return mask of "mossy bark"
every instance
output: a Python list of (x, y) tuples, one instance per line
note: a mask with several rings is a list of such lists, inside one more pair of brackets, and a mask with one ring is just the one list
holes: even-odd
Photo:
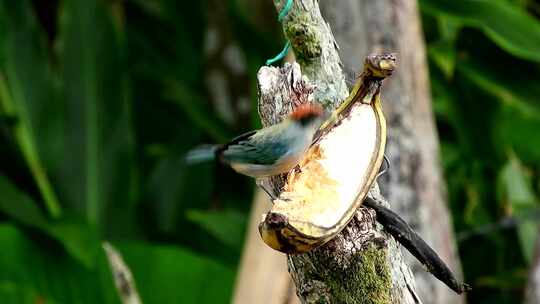
[[(302, 74), (308, 77), (310, 81), (316, 88), (313, 97), (318, 102), (331, 107), (336, 107), (348, 95), (348, 91), (345, 78), (342, 72), (341, 62), (336, 48), (337, 46), (327, 23), (322, 19), (317, 2), (310, 0), (294, 1), (292, 8), (282, 22), (282, 27), (286, 37), (291, 43), (292, 49), (296, 58), (302, 69)], [(274, 2), (279, 11), (287, 1), (274, 1)]]
[[(347, 272), (340, 272), (335, 269), (330, 268), (324, 269), (324, 280), (314, 281), (309, 286), (313, 290), (306, 290), (307, 294), (306, 302), (311, 303), (331, 303), (333, 299), (339, 299), (343, 303), (376, 304), (382, 304), (391, 303), (391, 295), (390, 291), (392, 286), (390, 271), (386, 262), (387, 256), (387, 250), (383, 247), (378, 247), (374, 244), (369, 244), (362, 252), (354, 255), (350, 260), (350, 267)], [(314, 269), (306, 274), (307, 276), (316, 277), (321, 275), (318, 270)], [(350, 283), (343, 285), (343, 280)]]
[[(301, 257), (297, 256), (289, 258), (289, 268), (297, 285), (297, 292), (304, 303), (341, 303), (382, 304), (393, 303), (392, 298), (392, 278), (388, 256), (388, 248), (384, 236), (375, 237), (372, 235), (367, 237), (364, 244), (357, 244), (360, 248), (354, 250), (346, 257), (336, 258), (335, 254), (341, 252), (334, 247), (335, 244), (331, 244)], [(362, 209), (357, 217), (353, 222), (360, 221), (371, 221), (373, 215), (366, 209)], [(351, 226), (345, 234), (358, 235), (358, 231)], [(362, 223), (356, 223), (358, 227), (362, 227)], [(301, 272), (297, 268), (302, 268)]]
[[(389, 134), (386, 151), (392, 168), (378, 180), (385, 197), (391, 202), (392, 209), (405, 219), (440, 256), (458, 276), (461, 268), (455, 239), (453, 232), (451, 214), (448, 210), (445, 185), (439, 158), (439, 144), (431, 100), (425, 48), (418, 9), (417, 0), (341, 0), (320, 2), (322, 12), (326, 20), (332, 27), (334, 36), (340, 47), (340, 56), (346, 68), (355, 69), (360, 68), (364, 57), (375, 50), (388, 50), (396, 53), (399, 65), (391, 80), (383, 89), (384, 109), (388, 124)], [(433, 278), (415, 258), (407, 254), (406, 259), (411, 267), (420, 297), (427, 303), (452, 304), (465, 303), (465, 297), (457, 295), (444, 284)]]

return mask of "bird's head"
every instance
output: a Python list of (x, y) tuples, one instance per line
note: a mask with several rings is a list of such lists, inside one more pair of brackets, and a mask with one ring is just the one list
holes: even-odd
[(299, 106), (291, 113), (290, 118), (292, 121), (297, 123), (303, 127), (309, 127), (314, 126), (318, 127), (322, 122), (326, 116), (324, 110), (320, 105), (316, 104), (307, 103)]

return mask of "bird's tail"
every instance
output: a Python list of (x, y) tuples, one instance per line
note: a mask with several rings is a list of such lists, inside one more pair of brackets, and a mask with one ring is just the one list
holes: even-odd
[(196, 164), (200, 163), (214, 160), (216, 155), (216, 152), (219, 147), (218, 145), (202, 145), (197, 147), (196, 147), (188, 152), (185, 157), (185, 162), (188, 164)]

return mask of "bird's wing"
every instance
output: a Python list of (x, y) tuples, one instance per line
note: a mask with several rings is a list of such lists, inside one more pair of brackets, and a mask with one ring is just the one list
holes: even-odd
[(220, 151), (222, 151), (226, 150), (229, 146), (239, 144), (239, 142), (248, 141), (258, 132), (256, 130), (252, 130), (252, 131), (247, 132), (240, 135), (234, 138), (229, 142), (223, 145), (220, 149)]
[(187, 152), (187, 153), (184, 158), (184, 161), (188, 164), (195, 164), (204, 162), (212, 160), (215, 158), (216, 150), (220, 148), (219, 147), (218, 145), (203, 145), (196, 147)]
[(254, 136), (257, 131), (252, 131), (239, 136), (224, 146), (220, 150), (220, 154), (223, 161), (228, 162), (244, 163), (266, 165), (273, 164), (286, 153), (287, 146), (285, 143), (277, 141), (272, 141), (272, 138), (267, 138), (263, 140)]

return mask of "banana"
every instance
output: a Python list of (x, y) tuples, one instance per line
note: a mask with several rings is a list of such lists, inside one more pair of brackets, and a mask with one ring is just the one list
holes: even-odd
[(349, 223), (375, 181), (383, 160), (386, 141), (386, 124), (382, 109), (380, 92), (383, 80), (392, 74), (396, 66), (396, 57), (392, 54), (374, 54), (366, 57), (363, 71), (349, 95), (320, 128), (316, 139), (300, 164), (300, 170), (294, 170), (287, 176), (287, 180), (282, 192), (273, 202), (271, 210), (263, 216), (259, 228), (260, 235), (265, 243), (275, 250), (292, 254), (306, 252), (329, 241)]

